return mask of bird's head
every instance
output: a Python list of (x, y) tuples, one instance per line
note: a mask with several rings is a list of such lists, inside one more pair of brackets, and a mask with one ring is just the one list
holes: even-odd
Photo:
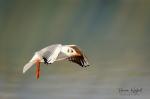
[(66, 55), (71, 56), (76, 56), (80, 55), (76, 50), (68, 46), (66, 46), (62, 48), (62, 50)]

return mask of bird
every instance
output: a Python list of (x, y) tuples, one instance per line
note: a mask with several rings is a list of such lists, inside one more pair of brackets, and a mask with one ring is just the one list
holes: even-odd
[(40, 63), (49, 64), (51, 64), (57, 61), (66, 60), (67, 60), (74, 63), (78, 64), (79, 66), (86, 67), (90, 65), (87, 58), (81, 49), (76, 45), (67, 45), (57, 44), (53, 44), (51, 45), (46, 47), (40, 50), (35, 52), (35, 53), (31, 59), (23, 68), (23, 74), (25, 74), (27, 70), (33, 66), (34, 66), (35, 63), (36, 67), (36, 78), (39, 79), (40, 73)]

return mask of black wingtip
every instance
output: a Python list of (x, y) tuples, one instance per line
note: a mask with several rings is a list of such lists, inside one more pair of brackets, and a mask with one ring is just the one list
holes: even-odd
[(86, 67), (91, 66), (89, 64), (87, 65), (82, 65), (82, 67)]

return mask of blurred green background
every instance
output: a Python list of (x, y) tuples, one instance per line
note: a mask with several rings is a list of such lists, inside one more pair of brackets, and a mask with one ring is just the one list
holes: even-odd
[[(0, 99), (131, 99), (149, 99), (150, 95), (150, 29), (150, 0), (0, 0)], [(81, 47), (88, 56), (91, 66), (87, 68), (83, 68), (75, 64), (68, 62), (57, 62), (47, 66), (42, 63), (40, 80), (36, 80), (35, 75), (35, 67), (32, 67), (24, 76), (22, 73), (23, 66), (30, 60), (35, 51), (52, 44), (57, 44), (55, 43), (68, 44), (75, 44)], [(137, 95), (120, 95), (118, 88), (130, 89), (133, 88), (142, 88), (142, 92)]]

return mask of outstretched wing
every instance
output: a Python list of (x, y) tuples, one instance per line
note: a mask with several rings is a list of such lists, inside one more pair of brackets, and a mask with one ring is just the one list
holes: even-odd
[(83, 67), (85, 67), (89, 66), (89, 63), (85, 60), (84, 56), (73, 56), (71, 57), (70, 57), (66, 60), (68, 60), (79, 65)]
[(53, 63), (56, 59), (59, 53), (60, 53), (61, 47), (63, 45), (59, 44), (56, 44), (52, 45), (42, 49), (39, 51), (38, 52), (43, 58), (47, 63)]
[(68, 58), (68, 60), (78, 64), (79, 65), (83, 67), (89, 66), (89, 63), (87, 58), (84, 54), (83, 51), (81, 51), (79, 47), (75, 45), (69, 45), (69, 47), (73, 48), (77, 53), (77, 55), (72, 56)]

